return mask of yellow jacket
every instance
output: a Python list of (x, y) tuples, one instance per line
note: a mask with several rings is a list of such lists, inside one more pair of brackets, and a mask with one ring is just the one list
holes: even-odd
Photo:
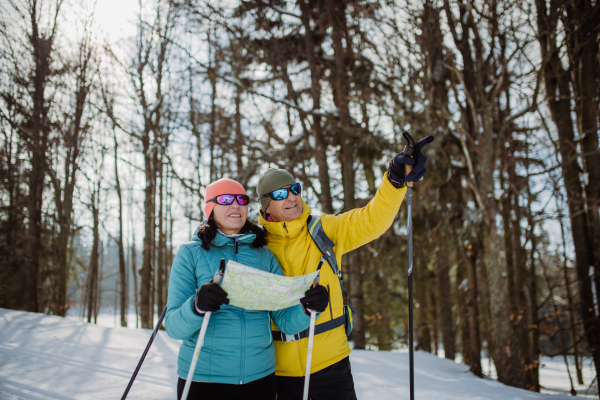
[[(392, 186), (385, 175), (382, 183), (373, 199), (363, 208), (355, 209), (339, 215), (321, 214), (321, 221), (324, 232), (335, 244), (334, 250), (339, 266), (343, 255), (381, 236), (392, 224), (406, 193), (406, 188), (398, 189)], [(311, 212), (310, 208), (304, 203), (303, 213), (298, 219), (286, 222), (268, 222), (259, 214), (259, 224), (264, 226), (269, 233), (267, 246), (273, 253), (281, 265), (283, 271), (286, 276), (297, 276), (316, 271), (322, 254), (314, 242), (307, 229), (307, 219)], [(315, 336), (314, 340), (311, 373), (319, 371), (347, 357), (351, 352), (343, 326), (334, 329)], [(286, 343), (275, 341), (276, 356), (277, 362), (276, 375), (296, 377), (304, 376), (308, 338), (298, 341)], [(330, 293), (330, 307), (320, 315), (316, 322), (317, 325), (343, 315), (343, 296), (337, 275), (326, 262), (321, 269), (320, 284), (327, 287)], [(278, 329), (272, 324), (273, 330)]]

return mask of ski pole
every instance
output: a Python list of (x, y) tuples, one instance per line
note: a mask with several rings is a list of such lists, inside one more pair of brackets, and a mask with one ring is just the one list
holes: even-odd
[[(410, 376), (409, 380), (410, 390), (410, 400), (414, 400), (414, 361), (413, 316), (413, 277), (412, 272), (413, 268), (412, 241), (412, 188), (413, 182), (407, 182), (407, 197), (408, 215), (407, 220), (408, 242), (408, 252), (409, 264), (408, 273), (409, 295), (409, 364)], [(407, 175), (413, 167), (406, 165)]]
[[(316, 311), (311, 310), (308, 343), (307, 352), (307, 356), (304, 387), (303, 396), (303, 400), (308, 400), (309, 385), (311, 370), (312, 356), (314, 337), (316, 318)], [(313, 282), (312, 287), (314, 287), (319, 284), (320, 280), (320, 271), (315, 278)]]
[[(413, 181), (407, 182), (407, 204), (408, 208), (407, 223), (408, 247), (408, 266), (409, 304), (409, 374), (410, 400), (414, 400), (414, 350), (413, 327), (413, 249), (412, 226), (412, 193)], [(419, 144), (415, 144), (414, 140), (408, 132), (403, 132), (403, 137), (407, 140), (408, 144), (404, 150), (404, 155), (412, 158), (415, 150), (419, 151)], [(412, 165), (406, 165), (405, 177), (407, 177), (413, 168)], [(424, 139), (428, 144), (434, 140), (433, 136), (429, 136)]]
[(146, 356), (161, 325), (165, 317), (167, 308), (166, 305), (156, 325), (152, 335), (134, 372), (122, 397), (121, 400), (125, 400), (132, 385), (144, 361)]
[[(197, 362), (200, 354), (204, 339), (207, 329), (210, 318), (212, 314), (211, 312), (206, 312), (204, 317), (200, 331), (190, 367), (182, 395), (181, 400), (186, 400), (190, 389)], [(220, 266), (215, 274), (212, 280), (213, 283), (220, 284), (223, 277), (224, 272), (225, 268), (225, 259), (221, 258)]]

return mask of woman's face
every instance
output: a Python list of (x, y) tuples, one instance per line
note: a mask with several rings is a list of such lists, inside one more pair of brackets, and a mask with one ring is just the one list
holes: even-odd
[(246, 223), (248, 211), (248, 205), (240, 206), (236, 200), (230, 205), (223, 205), (217, 204), (213, 210), (213, 217), (216, 223), (217, 228), (226, 235), (236, 234), (240, 233), (241, 229), (244, 225)]

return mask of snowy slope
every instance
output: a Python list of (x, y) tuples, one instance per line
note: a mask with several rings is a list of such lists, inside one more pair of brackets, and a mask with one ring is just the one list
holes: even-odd
[[(151, 330), (139, 330), (103, 327), (51, 316), (0, 309), (0, 400), (33, 399), (116, 399), (120, 398), (151, 334)], [(464, 400), (535, 400), (544, 399), (557, 400), (576, 399), (566, 395), (543, 395), (508, 387), (495, 381), (478, 379), (466, 371), (468, 367), (418, 351), (415, 358), (416, 372), (416, 399), (421, 400), (459, 399)], [(354, 351), (351, 356), (352, 368), (359, 399), (364, 400), (408, 399), (408, 353)], [(160, 331), (127, 399), (175, 399), (176, 361), (179, 342), (168, 337), (165, 331)]]

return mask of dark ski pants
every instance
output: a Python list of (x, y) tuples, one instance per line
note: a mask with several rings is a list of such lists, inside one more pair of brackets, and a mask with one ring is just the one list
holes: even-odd
[[(309, 399), (314, 400), (357, 400), (351, 370), (350, 362), (348, 356), (346, 358), (326, 368), (315, 373), (311, 374), (309, 388)], [(304, 377), (287, 377), (277, 376), (277, 400), (302, 400), (304, 385)]]
[[(276, 378), (274, 373), (265, 377), (249, 383), (241, 385), (216, 383), (192, 382), (188, 396), (188, 400), (276, 400)], [(179, 377), (177, 385), (177, 399), (181, 400), (186, 381)]]

